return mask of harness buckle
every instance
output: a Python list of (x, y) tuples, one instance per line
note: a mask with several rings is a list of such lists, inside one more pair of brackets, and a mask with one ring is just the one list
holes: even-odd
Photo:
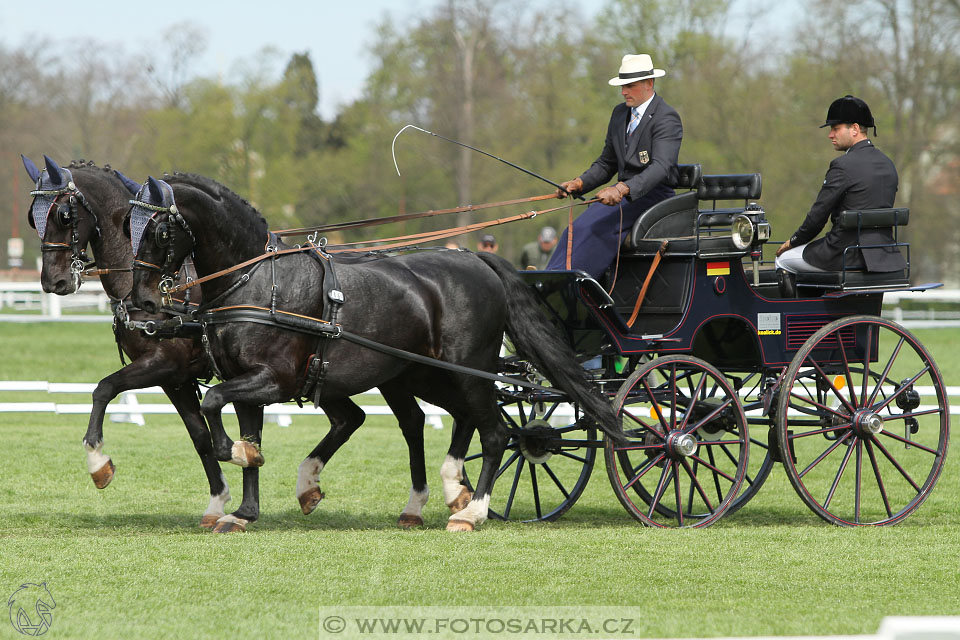
[(339, 303), (344, 303), (345, 299), (344, 295), (342, 291), (338, 289), (331, 289), (328, 293), (328, 297), (333, 301)]

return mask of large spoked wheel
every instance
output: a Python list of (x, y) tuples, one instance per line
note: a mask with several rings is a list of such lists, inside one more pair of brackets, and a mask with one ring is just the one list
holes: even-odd
[(783, 376), (778, 402), (777, 429), (780, 452), (789, 479), (804, 502), (817, 514), (831, 523), (847, 526), (896, 524), (918, 508), (936, 484), (945, 461), (949, 431), (949, 411), (941, 375), (931, 356), (912, 334), (893, 322), (872, 316), (852, 316), (829, 323), (805, 341)]
[(605, 459), (608, 476), (618, 499), (632, 516), (646, 525), (660, 527), (703, 527), (716, 522), (728, 509), (740, 492), (747, 471), (749, 439), (747, 422), (735, 391), (723, 374), (706, 362), (692, 356), (670, 355), (640, 366), (622, 386), (613, 403), (629, 441), (626, 445), (618, 445), (608, 440), (605, 447)]
[[(603, 446), (596, 429), (583, 420), (576, 406), (568, 403), (562, 395), (531, 401), (529, 392), (501, 389), (499, 406), (509, 437), (503, 462), (498, 473), (488, 512), (489, 518), (522, 522), (555, 520), (565, 513), (583, 493), (594, 466), (598, 448)], [(471, 452), (464, 461), (464, 481), (470, 486), (469, 476), (478, 477), (482, 460), (480, 453)]]

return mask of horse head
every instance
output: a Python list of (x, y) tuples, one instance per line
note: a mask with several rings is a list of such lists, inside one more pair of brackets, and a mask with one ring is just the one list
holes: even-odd
[[(50, 157), (44, 155), (45, 167), (41, 170), (28, 158), (22, 156), (24, 167), (36, 187), (31, 193), (33, 199), (28, 216), (29, 224), (36, 229), (41, 242), (42, 258), (41, 284), (46, 292), (64, 295), (74, 292), (81, 285), (83, 270), (91, 263), (86, 253), (88, 246), (93, 248), (95, 256), (102, 262), (106, 259), (117, 268), (129, 269), (130, 255), (119, 225), (131, 194), (127, 185), (134, 183), (118, 172), (83, 161), (71, 163), (69, 168), (61, 167)], [(101, 245), (105, 236), (111, 240), (112, 252)]]
[(151, 314), (159, 311), (185, 260), (194, 251), (195, 239), (190, 228), (175, 202), (173, 189), (169, 183), (150, 176), (140, 189), (132, 203), (128, 217), (130, 240), (134, 256), (134, 274), (133, 303)]

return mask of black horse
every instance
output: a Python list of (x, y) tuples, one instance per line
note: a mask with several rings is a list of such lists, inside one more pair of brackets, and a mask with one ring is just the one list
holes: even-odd
[(209, 431), (200, 411), (197, 378), (209, 379), (209, 364), (198, 338), (157, 339), (146, 336), (143, 329), (147, 322), (161, 323), (170, 316), (134, 309), (130, 306), (132, 250), (122, 227), (131, 196), (136, 194), (139, 185), (107, 167), (100, 168), (91, 163), (75, 162), (65, 169), (45, 155), (45, 169), (41, 170), (28, 158), (23, 157), (24, 166), (36, 186), (28, 220), (39, 233), (42, 244), (41, 280), (44, 291), (61, 295), (73, 294), (80, 285), (82, 268), (87, 264), (86, 250), (89, 244), (97, 266), (103, 271), (101, 282), (115, 309), (114, 333), (119, 346), (132, 362), (99, 382), (93, 394), (93, 406), (83, 443), (87, 452), (88, 469), (97, 488), (104, 489), (114, 477), (115, 465), (103, 451), (103, 421), (108, 403), (124, 391), (160, 385), (181, 417), (203, 465), (210, 487), (210, 500), (201, 520), (201, 526), (211, 529), (224, 514), (224, 504), (230, 500), (229, 489), (213, 452)]
[[(244, 439), (260, 444), (263, 405), (310, 394), (327, 405), (377, 386), (402, 421), (418, 410), (415, 397), (447, 409), (457, 424), (441, 473), (445, 500), (452, 511), (447, 530), (472, 530), (486, 519), (489, 497), (506, 443), (506, 432), (499, 420), (493, 381), (382, 351), (339, 337), (342, 330), (414, 355), (487, 372), (497, 371), (500, 347), (505, 329), (515, 347), (558, 387), (566, 391), (611, 437), (622, 439), (614, 409), (593, 389), (566, 342), (559, 338), (512, 267), (496, 256), (449, 250), (429, 251), (358, 261), (335, 259), (315, 247), (289, 248), (277, 241), (258, 212), (226, 187), (201, 176), (177, 174), (160, 181), (147, 179), (130, 213), (134, 252), (134, 302), (148, 311), (159, 311), (171, 278), (191, 251), (203, 291), (205, 332), (223, 383), (209, 389), (202, 403), (218, 458), (228, 457), (235, 445), (222, 429), (221, 408), (233, 401)], [(312, 509), (324, 453), (319, 445), (300, 465), (297, 486), (298, 500)], [(225, 518), (241, 529), (259, 516), (256, 469), (244, 469), (244, 499), (239, 509)], [(475, 428), (479, 432), (484, 461), (472, 498), (462, 482), (463, 459)], [(346, 416), (347, 425), (331, 425), (344, 441), (362, 422), (362, 412)], [(427, 499), (426, 479), (413, 475), (410, 503)], [(408, 445), (422, 447), (422, 416), (419, 412), (419, 432), (404, 427)]]

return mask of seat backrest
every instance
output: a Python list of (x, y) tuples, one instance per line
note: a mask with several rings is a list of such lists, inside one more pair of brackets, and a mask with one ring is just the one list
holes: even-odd
[(668, 185), (675, 189), (688, 189), (692, 190), (700, 188), (699, 187), (702, 176), (701, 164), (678, 164), (678, 179), (674, 184)]
[(737, 174), (703, 175), (697, 191), (698, 200), (743, 200), (758, 199), (762, 191), (762, 182), (760, 173), (752, 174)]
[(881, 209), (853, 210), (842, 211), (839, 215), (835, 226), (840, 229), (856, 229), (905, 226), (909, 223), (909, 208), (883, 208)]
[(685, 193), (681, 193), (654, 204), (637, 219), (625, 241), (628, 248), (637, 248), (639, 240), (648, 237), (671, 237), (688, 236), (693, 233), (697, 212), (697, 196), (695, 191), (690, 191)]

